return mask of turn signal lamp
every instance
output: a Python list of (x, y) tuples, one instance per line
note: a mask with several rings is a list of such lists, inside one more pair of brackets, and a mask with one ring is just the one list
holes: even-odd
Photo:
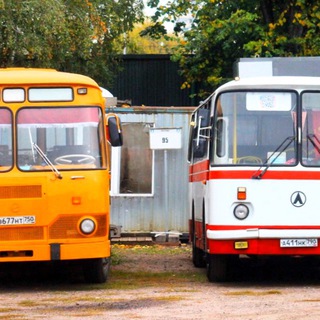
[(237, 199), (240, 200), (246, 200), (246, 188), (244, 187), (238, 187), (237, 192)]
[(81, 197), (75, 196), (73, 197), (72, 198), (72, 204), (75, 205), (80, 205), (81, 203)]

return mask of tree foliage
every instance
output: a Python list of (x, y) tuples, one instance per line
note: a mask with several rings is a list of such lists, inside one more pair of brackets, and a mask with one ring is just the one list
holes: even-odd
[(168, 2), (166, 6), (160, 5), (159, 0), (149, 0), (148, 4), (152, 7), (156, 7), (157, 11), (153, 17), (154, 29), (150, 28), (147, 32), (158, 34), (162, 32), (160, 26), (163, 22), (168, 21), (175, 23), (175, 31), (185, 40), (176, 49), (174, 59), (180, 62), (181, 70), (186, 79), (186, 84), (198, 81), (212, 88), (232, 77), (232, 66), (237, 59), (243, 57), (263, 57), (310, 56), (319, 55), (320, 51), (320, 4), (318, 0), (293, 0), (287, 1), (265, 0), (176, 0)]
[(143, 20), (143, 0), (48, 0), (1, 0), (0, 5), (0, 67), (43, 67), (86, 74), (94, 78), (102, 84), (111, 81), (115, 65), (113, 58), (115, 44), (120, 34), (131, 31), (135, 22)]
[(121, 53), (130, 54), (172, 54), (173, 50), (179, 43), (179, 39), (171, 39), (171, 37), (162, 36), (155, 38), (151, 37), (150, 35), (142, 36), (141, 35), (147, 27), (148, 28), (152, 23), (146, 19), (145, 19), (144, 23), (140, 23), (135, 25), (133, 30), (129, 32), (125, 33), (121, 35), (117, 44), (118, 48), (117, 52), (121, 54)]

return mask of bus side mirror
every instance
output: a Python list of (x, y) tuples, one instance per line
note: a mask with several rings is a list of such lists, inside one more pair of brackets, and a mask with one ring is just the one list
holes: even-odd
[(111, 146), (115, 147), (122, 146), (123, 142), (122, 131), (121, 122), (119, 118), (119, 117), (114, 114), (111, 114), (106, 116), (106, 120), (107, 124), (106, 127), (107, 139), (111, 145)]
[(207, 152), (207, 139), (205, 138), (200, 137), (199, 140), (195, 139), (193, 141), (193, 157), (196, 158), (201, 158), (205, 156)]
[(199, 129), (207, 127), (210, 125), (210, 110), (208, 109), (199, 109), (198, 111), (199, 125)]

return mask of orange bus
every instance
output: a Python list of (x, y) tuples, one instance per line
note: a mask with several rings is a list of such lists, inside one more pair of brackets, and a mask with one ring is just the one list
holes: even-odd
[(109, 217), (109, 167), (108, 144), (119, 147), (122, 143), (120, 122), (115, 115), (105, 115), (105, 103), (101, 90), (95, 81), (85, 76), (46, 69), (0, 68), (0, 230), (0, 262), (67, 261), (82, 265), (84, 278), (87, 282), (100, 283), (107, 281), (110, 260)]

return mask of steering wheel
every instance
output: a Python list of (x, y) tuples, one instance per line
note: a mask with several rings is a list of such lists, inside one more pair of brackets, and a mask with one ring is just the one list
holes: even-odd
[(95, 163), (95, 157), (85, 154), (69, 154), (71, 155), (66, 155), (55, 158), (54, 162), (58, 165), (69, 164), (91, 164)]

